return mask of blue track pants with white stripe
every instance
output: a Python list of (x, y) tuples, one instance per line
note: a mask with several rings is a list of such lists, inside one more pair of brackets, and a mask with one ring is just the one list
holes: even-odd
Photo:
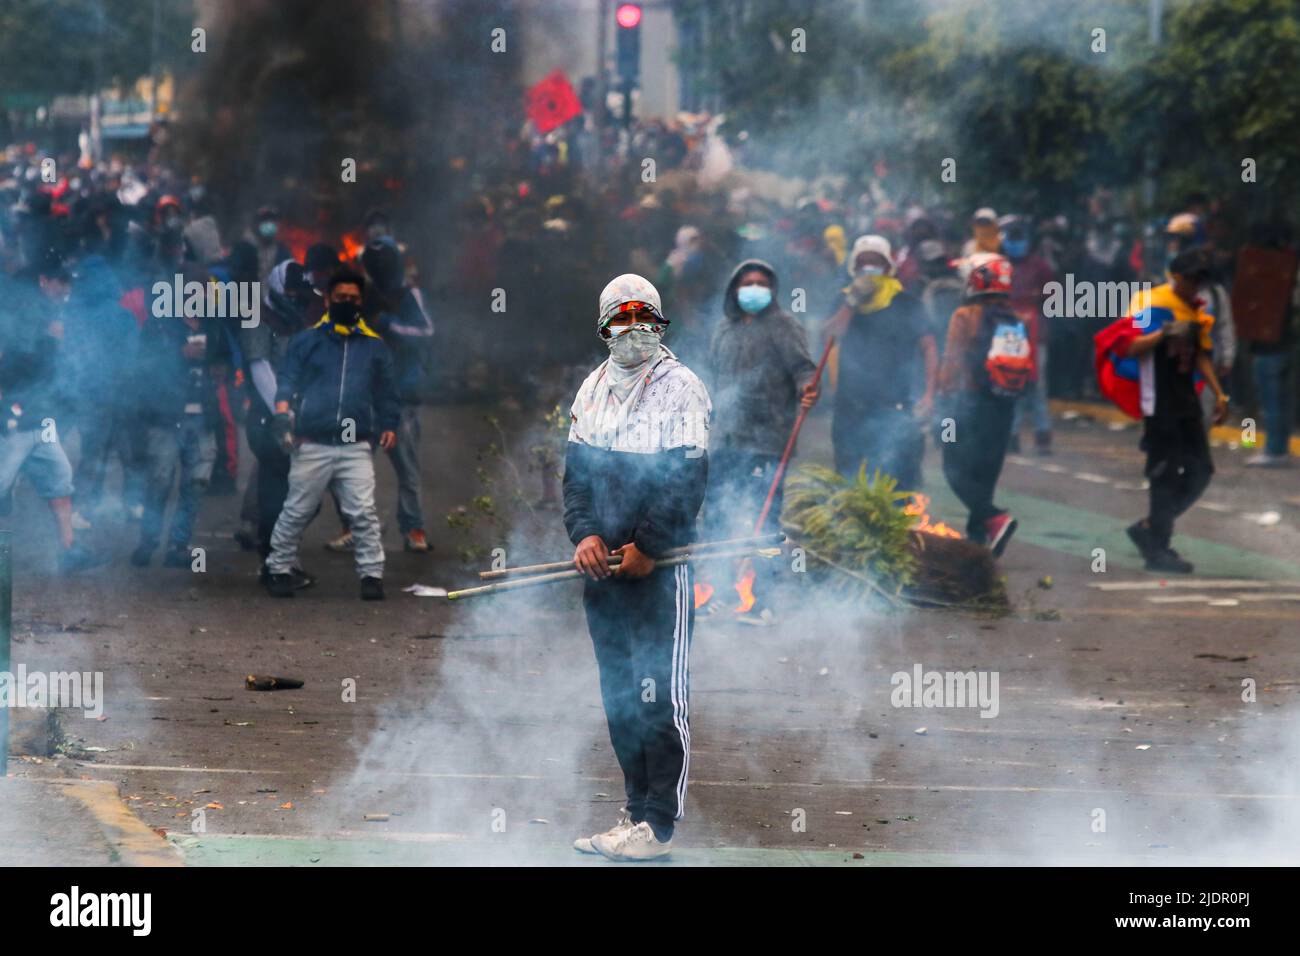
[(674, 822), (683, 816), (689, 766), (689, 651), (694, 619), (693, 575), (688, 564), (658, 569), (644, 579), (586, 581), (584, 605), (598, 665), (602, 697), (612, 745), (624, 775), (628, 811), (633, 822), (647, 821), (659, 832), (671, 832)]

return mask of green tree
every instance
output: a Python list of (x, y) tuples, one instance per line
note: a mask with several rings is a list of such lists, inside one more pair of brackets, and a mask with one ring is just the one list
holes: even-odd
[[(154, 3), (149, 0), (6, 0), (0, 9), (0, 94), (24, 93), (48, 96), (91, 92), (97, 82), (126, 84), (148, 74), (154, 43)], [(157, 0), (158, 15), (157, 34), (158, 67), (173, 67), (186, 62), (190, 54), (191, 32), (194, 25), (194, 0)]]

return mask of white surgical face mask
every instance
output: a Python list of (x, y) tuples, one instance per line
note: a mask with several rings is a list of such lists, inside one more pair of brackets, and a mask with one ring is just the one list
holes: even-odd
[(611, 330), (612, 334), (611, 338), (605, 340), (611, 354), (611, 359), (615, 364), (625, 368), (632, 368), (645, 362), (658, 350), (662, 333), (653, 331), (647, 326), (639, 325), (620, 330)]

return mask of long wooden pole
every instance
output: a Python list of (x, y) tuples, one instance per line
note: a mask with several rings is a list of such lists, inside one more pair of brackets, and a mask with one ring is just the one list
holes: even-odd
[[(790, 459), (793, 453), (799, 433), (810, 409), (801, 406), (782, 456), (779, 462), (760, 514), (754, 528), (755, 535), (761, 533)], [(834, 336), (829, 336), (811, 383), (814, 387), (819, 384), (835, 341)]]
[[(448, 600), (456, 600), (468, 597), (489, 594), (584, 577), (584, 573), (574, 568), (568, 570), (497, 582), (477, 587), (448, 592)], [(739, 557), (758, 555), (770, 557), (780, 553), (780, 548), (748, 549), (711, 552), (696, 554), (687, 553), (655, 561), (656, 568), (673, 566), (691, 562), (716, 559), (733, 559)]]
[[(777, 541), (785, 537), (781, 531), (772, 533), (710, 542), (701, 542), (672, 549), (664, 553), (663, 557), (670, 557), (687, 553), (700, 553), (714, 548), (744, 545), (757, 545)], [(534, 574), (573, 569), (573, 559), (523, 566), (511, 567), (479, 572), (480, 580), (497, 580), (503, 578), (527, 574)], [(608, 562), (612, 566), (621, 562), (621, 555), (611, 555)]]

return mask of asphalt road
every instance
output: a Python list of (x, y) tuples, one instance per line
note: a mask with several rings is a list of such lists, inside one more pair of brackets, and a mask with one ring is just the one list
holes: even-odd
[[(1004, 474), (1002, 501), (1019, 515), (1022, 528), (1001, 563), (1015, 610), (1004, 618), (928, 610), (889, 614), (837, 609), (796, 574), (776, 627), (752, 628), (716, 616), (698, 624), (692, 656), (692, 781), (674, 860), (697, 864), (1266, 862), (1300, 856), (1300, 724), (1296, 696), (1300, 681), (1300, 471), (1250, 472), (1238, 450), (1215, 449), (1219, 472), (1204, 501), (1180, 523), (1177, 547), (1198, 566), (1193, 581), (1165, 582), (1142, 571), (1122, 529), (1144, 510), (1136, 432), (1080, 419), (1059, 423), (1055, 456), (1012, 458)], [(105, 720), (64, 715), (65, 756), (11, 762), (12, 774), (109, 780), (148, 827), (168, 830), (189, 863), (597, 863), (568, 849), (571, 839), (606, 827), (617, 815), (621, 782), (605, 733), (590, 645), (573, 585), (457, 604), (401, 593), (402, 585), (472, 583), (455, 552), (465, 542), (442, 516), (479, 494), (492, 494), (498, 514), (519, 510), (493, 447), (501, 439), (480, 408), (430, 408), (424, 419), (432, 558), (402, 553), (393, 518), (392, 469), (378, 465), (389, 557), (387, 602), (360, 603), (349, 558), (320, 548), (336, 527), (328, 507), (311, 528), (303, 552), (320, 585), (290, 601), (273, 601), (255, 585), (256, 559), (233, 545), (238, 498), (208, 498), (196, 544), (206, 548), (206, 573), (128, 566), (134, 526), (109, 521), (90, 536), (117, 556), (111, 565), (66, 582), (49, 575), (48, 518), (26, 487), (17, 491), (14, 520), (21, 564), (15, 583), (14, 660), (34, 669), (105, 672)], [(974, 670), (998, 678), (997, 709), (891, 706), (892, 674)], [(557, 510), (545, 506), (511, 528), (482, 516), (471, 535), (481, 548), (504, 547), (511, 562), (564, 554)], [(928, 480), (938, 518), (963, 522), (929, 451)], [(255, 694), (243, 688), (247, 673), (303, 678), (302, 690)], [(828, 460), (828, 419), (815, 416), (801, 448), (804, 459)], [(531, 438), (507, 428), (530, 499), (538, 477), (526, 467)], [(529, 418), (521, 409), (493, 410), (512, 424)], [(476, 469), (502, 476), (484, 487)]]

